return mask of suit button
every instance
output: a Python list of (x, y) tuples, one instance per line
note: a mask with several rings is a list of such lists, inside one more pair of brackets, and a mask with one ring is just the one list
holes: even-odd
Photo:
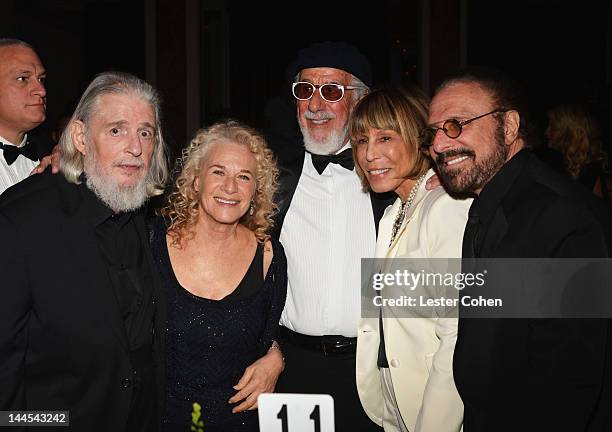
[(127, 389), (128, 388), (130, 387), (132, 383), (130, 379), (128, 378), (124, 378), (121, 383), (122, 387)]
[(395, 359), (392, 359), (390, 363), (391, 366), (395, 368), (399, 367), (400, 363), (399, 360)]

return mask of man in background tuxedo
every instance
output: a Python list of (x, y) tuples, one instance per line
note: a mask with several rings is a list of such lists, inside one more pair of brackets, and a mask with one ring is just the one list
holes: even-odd
[(288, 71), (297, 108), (297, 117), (303, 139), (296, 151), (282, 153), (293, 157), (280, 160), (281, 173), (280, 209), (275, 233), (284, 245), (288, 261), (288, 291), (286, 305), (281, 318), (283, 340), (282, 347), (286, 360), (286, 367), (276, 388), (280, 392), (331, 394), (334, 399), (337, 431), (359, 431), (378, 430), (365, 414), (359, 401), (355, 381), (356, 339), (360, 314), (360, 258), (374, 256), (377, 224), (387, 203), (364, 192), (353, 166), (351, 147), (347, 135), (348, 119), (357, 101), (370, 90), (372, 75), (368, 60), (355, 48), (345, 43), (322, 42), (301, 50)]
[(50, 148), (41, 140), (32, 139), (31, 131), (38, 126), (45, 120), (46, 105), (46, 92), (44, 84), (46, 72), (38, 56), (31, 46), (25, 42), (14, 39), (0, 39), (0, 194), (9, 187), (27, 177), (32, 170), (37, 166), (39, 160), (48, 153)]
[(104, 73), (97, 76), (85, 91), (61, 140), (61, 175), (46, 173), (30, 177), (8, 189), (0, 198), (0, 274), (0, 410), (66, 410), (70, 412), (70, 428), (77, 431), (155, 431), (159, 422), (158, 400), (163, 381), (160, 353), (165, 321), (159, 284), (149, 248), (142, 207), (149, 198), (161, 193), (168, 174), (157, 93), (149, 84), (131, 75), (122, 73)]
[[(430, 154), (437, 164), (442, 182), (449, 194), (475, 194), (463, 240), (463, 258), (535, 258), (610, 257), (611, 249), (609, 216), (591, 195), (538, 160), (527, 147), (527, 120), (521, 93), (513, 82), (498, 72), (474, 68), (448, 79), (439, 88), (431, 103), (427, 128), (423, 132), (424, 144), (430, 146)], [(608, 319), (491, 319), (463, 318), (461, 309), (454, 359), (454, 375), (457, 388), (464, 402), (464, 431), (611, 431), (610, 415), (611, 363), (610, 327)]]

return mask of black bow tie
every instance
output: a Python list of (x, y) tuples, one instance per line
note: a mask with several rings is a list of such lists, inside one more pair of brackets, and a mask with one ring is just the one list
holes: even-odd
[(38, 158), (35, 154), (34, 147), (27, 142), (24, 146), (18, 147), (0, 142), (0, 147), (3, 151), (3, 155), (6, 161), (9, 166), (13, 164), (19, 155), (22, 155), (27, 158), (33, 161), (38, 161)]
[(312, 158), (312, 162), (315, 168), (319, 174), (322, 174), (325, 169), (329, 163), (339, 164), (348, 170), (352, 171), (354, 167), (354, 163), (352, 154), (352, 150), (349, 148), (336, 155), (325, 155), (311, 154)]

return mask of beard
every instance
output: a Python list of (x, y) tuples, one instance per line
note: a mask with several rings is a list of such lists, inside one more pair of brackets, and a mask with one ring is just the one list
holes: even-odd
[[(84, 171), (86, 175), (86, 185), (98, 198), (116, 213), (133, 211), (138, 209), (145, 203), (148, 198), (149, 185), (152, 183), (151, 168), (141, 175), (141, 177), (136, 184), (127, 186), (118, 183), (110, 171), (100, 165), (92, 148), (88, 144), (88, 149), (84, 159)], [(134, 163), (143, 163), (132, 158), (129, 161), (125, 160), (114, 162), (113, 167), (121, 163), (127, 162)]]
[[(310, 133), (309, 129), (300, 122), (298, 117), (298, 123), (303, 136), (304, 146), (307, 151), (314, 154), (325, 155), (334, 154), (343, 147), (348, 131), (348, 125), (346, 125), (340, 130), (333, 130), (325, 137), (321, 139), (315, 139)], [(317, 120), (332, 119), (336, 117), (334, 113), (322, 111), (319, 111), (315, 113), (308, 110), (304, 112), (304, 118), (312, 120)]]
[[(440, 154), (436, 156), (436, 162), (442, 183), (447, 192), (451, 195), (457, 197), (464, 197), (473, 193), (477, 190), (482, 189), (491, 178), (496, 174), (506, 161), (509, 151), (509, 147), (505, 145), (504, 132), (503, 126), (499, 125), (496, 130), (494, 136), (494, 145), (490, 154), (484, 156), (481, 161), (476, 161), (476, 155), (473, 150), (466, 148), (457, 148)], [(445, 159), (456, 156), (466, 156), (473, 161), (472, 166), (468, 168), (454, 168), (445, 164)]]

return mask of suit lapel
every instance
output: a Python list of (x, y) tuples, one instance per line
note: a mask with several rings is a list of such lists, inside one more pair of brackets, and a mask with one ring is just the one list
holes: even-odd
[(506, 217), (502, 208), (500, 206), (496, 211), (488, 225), (486, 233), (479, 234), (487, 240), (478, 246), (478, 255), (481, 257), (488, 257), (494, 255), (494, 251), (498, 250), (503, 240), (506, 236), (508, 229), (508, 223)]
[[(153, 219), (149, 220), (149, 224), (145, 223), (145, 218), (139, 215), (135, 219), (145, 258), (150, 270), (151, 278), (153, 285), (153, 293), (155, 305), (154, 328), (154, 346), (155, 360), (157, 364), (156, 371), (156, 378), (159, 383), (165, 383), (165, 360), (166, 312), (166, 299), (160, 279), (159, 275), (159, 271), (154, 259), (150, 245), (153, 241), (154, 232), (153, 227)], [(158, 385), (158, 404), (160, 408), (158, 412), (160, 419), (164, 412), (165, 400), (165, 385)], [(160, 235), (165, 235), (165, 233), (160, 233)]]
[(299, 156), (288, 163), (280, 167), (279, 188), (276, 198), (279, 208), (275, 219), (275, 223), (272, 234), (275, 239), (279, 239), (283, 223), (296, 190), (302, 170), (305, 156), (305, 152), (303, 150)]

